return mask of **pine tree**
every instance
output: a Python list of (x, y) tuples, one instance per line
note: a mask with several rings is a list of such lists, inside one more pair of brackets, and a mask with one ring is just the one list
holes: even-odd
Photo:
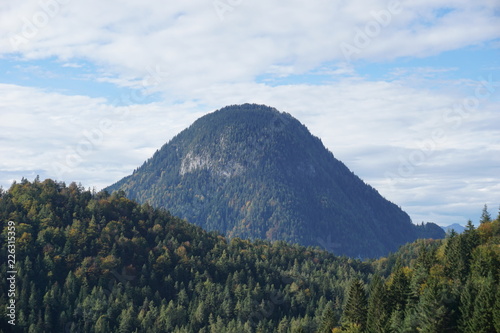
[(400, 305), (397, 305), (395, 309), (392, 311), (391, 316), (389, 320), (390, 329), (389, 332), (396, 333), (403, 333), (404, 331), (404, 323), (405, 315), (404, 317), (405, 312), (400, 309)]
[(229, 295), (229, 297), (225, 297), (222, 303), (221, 308), (222, 312), (226, 319), (227, 318), (231, 318), (233, 314), (234, 309), (234, 305), (230, 297)]
[(452, 233), (448, 239), (446, 244), (445, 251), (445, 269), (447, 276), (459, 281), (464, 282), (468, 275), (469, 270), (470, 252), (466, 243), (466, 236), (462, 236), (455, 233)]
[[(412, 333), (417, 332), (417, 329), (422, 322), (421, 319), (421, 315), (418, 311), (418, 304), (415, 304), (411, 303), (407, 305), (403, 315), (401, 328), (400, 332), (408, 333)], [(387, 332), (391, 330), (387, 330), (386, 332)]]
[(49, 304), (47, 304), (45, 305), (44, 318), (44, 325), (46, 329), (51, 330), (54, 328), (53, 321), (52, 310)]
[(488, 213), (488, 208), (486, 204), (485, 204), (483, 208), (480, 220), (480, 224), (491, 222), (491, 216), (489, 212)]
[(464, 287), (460, 296), (460, 304), (459, 308), (460, 312), (459, 327), (459, 332), (468, 333), (476, 333), (472, 330), (471, 323), (471, 319), (473, 315), (474, 311), (474, 306), (476, 295), (476, 291), (473, 284), (469, 278), (466, 283)]
[(399, 264), (396, 264), (392, 274), (392, 282), (389, 288), (388, 294), (389, 292), (390, 301), (392, 305), (392, 309), (399, 308), (402, 312), (405, 309), (410, 291), (410, 282), (404, 271), (403, 267)]
[(135, 329), (134, 320), (135, 322), (135, 317), (136, 319), (132, 304), (127, 309), (123, 309), (119, 317), (119, 325), (118, 330), (120, 333), (124, 333), (133, 332)]
[(207, 314), (207, 310), (205, 302), (202, 300), (201, 300), (198, 305), (194, 313), (194, 319), (196, 323), (201, 324), (205, 322)]
[(388, 325), (389, 317), (388, 308), (387, 291), (384, 283), (378, 274), (373, 277), (370, 287), (370, 293), (368, 301), (367, 321), (366, 328), (366, 333), (383, 333), (388, 331)]
[(470, 261), (472, 257), (473, 250), (480, 244), (480, 237), (471, 220), (469, 220), (464, 231), (459, 237), (462, 239), (462, 244), (463, 248), (461, 250), (462, 255), (466, 257), (466, 270), (462, 273), (466, 276), (468, 275), (470, 267)]
[(321, 321), (318, 333), (330, 333), (333, 328), (337, 326), (337, 319), (334, 310), (333, 306), (334, 307), (332, 302), (331, 301), (326, 304), (325, 310), (323, 312)]
[(280, 333), (285, 333), (289, 332), (290, 326), (290, 324), (288, 320), (286, 314), (281, 320), (278, 326), (277, 332)]
[(342, 319), (342, 325), (346, 327), (356, 326), (360, 326), (361, 331), (363, 331), (366, 325), (367, 304), (367, 300), (364, 288), (362, 283), (359, 279), (354, 279), (351, 283), (348, 290), (347, 300), (345, 305), (343, 314)]
[(98, 333), (106, 333), (111, 331), (109, 324), (108, 319), (106, 315), (101, 315), (98, 319), (95, 325), (95, 332)]
[(497, 333), (499, 333), (500, 331), (500, 285), (499, 285), (496, 290), (496, 295), (495, 299), (496, 299), (493, 309), (493, 323)]
[(474, 303), (474, 309), (470, 324), (471, 331), (478, 333), (490, 333), (495, 331), (493, 324), (493, 312), (492, 310), (495, 302), (494, 297), (496, 289), (494, 283), (494, 279), (491, 273), (486, 280), (481, 281), (479, 287), (477, 296)]
[(419, 332), (428, 333), (440, 332), (441, 333), (449, 331), (447, 319), (450, 317), (446, 306), (444, 303), (444, 292), (441, 287), (434, 280), (424, 291), (420, 299), (420, 301), (417, 307), (417, 312), (419, 315), (419, 320), (420, 322), (418, 330)]

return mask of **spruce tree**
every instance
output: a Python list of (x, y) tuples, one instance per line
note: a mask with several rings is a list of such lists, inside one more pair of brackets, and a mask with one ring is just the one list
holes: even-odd
[(346, 327), (359, 326), (362, 332), (366, 326), (367, 304), (367, 300), (364, 288), (362, 283), (359, 279), (354, 279), (351, 283), (348, 290), (347, 300), (345, 305), (343, 314), (342, 319), (342, 325)]
[(106, 333), (111, 331), (109, 324), (108, 319), (106, 315), (101, 315), (98, 319), (95, 325), (95, 329), (94, 327), (96, 333)]
[(286, 315), (280, 320), (277, 331), (279, 333), (285, 333), (289, 332), (290, 326), (290, 324)]
[(464, 232), (458, 237), (461, 237), (463, 243), (462, 255), (465, 255), (466, 261), (467, 259), (466, 266), (466, 270), (464, 273), (465, 276), (467, 276), (469, 271), (470, 262), (472, 255), (473, 251), (480, 243), (480, 238), (478, 233), (470, 219), (467, 224)]
[(399, 305), (398, 304), (394, 310), (393, 308), (389, 322), (390, 329), (389, 332), (396, 333), (403, 333), (404, 331), (404, 326), (405, 312), (401, 310)]
[(491, 222), (491, 216), (489, 212), (488, 213), (488, 208), (486, 204), (485, 204), (483, 208), (480, 220), (480, 224)]
[[(418, 304), (415, 304), (411, 303), (407, 305), (403, 315), (402, 321), (401, 332), (408, 333), (410, 333), (417, 332), (417, 328), (422, 323), (421, 319), (421, 315), (418, 311)], [(385, 332), (389, 332), (391, 330), (389, 330)]]
[(127, 309), (123, 309), (118, 319), (119, 323), (118, 330), (118, 332), (122, 333), (133, 332), (135, 329), (135, 322), (136, 316), (134, 312), (133, 307), (131, 304)]
[(500, 332), (500, 284), (496, 289), (496, 295), (495, 299), (496, 299), (493, 309), (493, 323), (497, 333)]
[(326, 304), (324, 311), (323, 312), (323, 313), (318, 333), (331, 333), (332, 329), (337, 326), (337, 319), (334, 311), (334, 307), (332, 302), (331, 301)]
[(495, 301), (494, 299), (495, 293), (494, 277), (490, 274), (486, 279), (480, 282), (478, 291), (477, 296), (474, 303), (474, 309), (470, 324), (471, 330), (476, 333), (490, 333), (495, 331), (493, 324), (493, 308)]
[(445, 251), (445, 269), (447, 276), (459, 281), (464, 282), (468, 275), (469, 270), (470, 254), (470, 250), (466, 243), (466, 236), (462, 236), (454, 233), (452, 233), (448, 239), (446, 244)]
[(410, 282), (407, 277), (404, 271), (402, 266), (398, 263), (394, 269), (392, 275), (392, 282), (389, 288), (389, 295), (391, 304), (393, 309), (398, 308), (402, 311), (405, 309), (410, 291)]
[(388, 308), (387, 291), (384, 283), (378, 274), (373, 277), (370, 287), (370, 293), (368, 301), (367, 321), (366, 328), (366, 332), (371, 333), (383, 333), (388, 331), (388, 325), (389, 317)]
[(474, 311), (474, 306), (476, 295), (476, 290), (470, 278), (466, 283), (464, 287), (460, 296), (460, 304), (459, 309), (460, 313), (459, 326), (459, 332), (468, 333), (475, 333), (472, 328), (471, 323), (471, 319), (473, 315)]
[(439, 332), (442, 333), (451, 331), (448, 326), (449, 312), (444, 302), (444, 292), (441, 286), (437, 284), (437, 282), (432, 281), (426, 288), (421, 296), (420, 301), (417, 307), (417, 312), (419, 315), (419, 320), (420, 322), (418, 332), (429, 333)]

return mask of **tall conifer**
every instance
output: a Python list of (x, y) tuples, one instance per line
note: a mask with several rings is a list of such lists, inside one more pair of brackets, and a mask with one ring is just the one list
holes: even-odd
[(368, 301), (367, 321), (366, 328), (366, 332), (371, 333), (383, 333), (388, 331), (388, 325), (389, 317), (388, 308), (387, 291), (384, 283), (378, 274), (374, 276), (370, 286), (370, 293)]
[(345, 305), (343, 314), (342, 321), (343, 326), (348, 327), (352, 324), (360, 326), (362, 331), (363, 331), (366, 325), (367, 305), (367, 301), (366, 294), (361, 281), (355, 278), (351, 283), (348, 290), (347, 300)]

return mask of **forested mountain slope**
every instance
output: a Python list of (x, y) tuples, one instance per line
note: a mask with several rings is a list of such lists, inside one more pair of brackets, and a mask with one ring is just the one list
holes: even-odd
[[(234, 238), (230, 240), (214, 232), (208, 232), (146, 204), (140, 205), (126, 198), (120, 192), (110, 195), (105, 192), (93, 193), (76, 185), (37, 180), (15, 184), (6, 192), (0, 190), (0, 215), (2, 238), (6, 240), (15, 225), (16, 327), (8, 325), (9, 316), (1, 315), (0, 322), (1, 331), (36, 332), (154, 332), (250, 333), (263, 332), (297, 333), (366, 332), (429, 332), (500, 333), (500, 219), (493, 220), (485, 213), (477, 230), (470, 222), (463, 235), (451, 234), (444, 240), (421, 240), (404, 246), (386, 258), (362, 262), (315, 249), (280, 242), (250, 241)], [(0, 307), (6, 309), (12, 297), (7, 294), (10, 282), (4, 277), (0, 280)], [(2, 277), (10, 270), (5, 259), (0, 265)], [(7, 258), (7, 242), (2, 242), (0, 257)]]
[[(315, 328), (327, 304), (335, 304), (335, 312), (339, 315), (345, 287), (352, 277), (367, 279), (372, 266), (345, 258), (339, 258), (326, 252), (278, 242), (274, 243), (259, 241), (254, 243), (234, 237), (230, 242), (215, 232), (210, 233), (148, 205), (140, 205), (117, 193), (110, 196), (103, 192), (96, 194), (86, 191), (74, 184), (68, 186), (50, 180), (30, 182), (25, 180), (0, 195), (0, 218), (2, 225), (2, 239), (7, 239), (9, 221), (15, 222), (17, 271), (16, 326), (20, 332), (241, 332), (273, 332), (303, 325)], [(0, 306), (6, 310), (8, 281), (2, 277), (0, 284)], [(6, 259), (0, 265), (2, 276), (8, 271)], [(7, 259), (7, 249), (2, 240), (1, 257)], [(2, 314), (1, 320), (2, 328), (6, 329), (8, 317)]]
[(382, 197), (378, 192), (355, 175), (329, 152), (318, 138), (313, 136), (304, 125), (290, 115), (262, 105), (245, 104), (227, 107), (202, 117), (167, 143), (131, 175), (109, 187), (108, 191), (123, 190), (129, 198), (169, 210), (173, 214), (201, 226), (207, 230), (217, 230), (228, 236), (250, 239), (284, 240), (308, 246), (321, 246), (335, 253), (353, 256), (372, 257), (384, 255), (395, 250), (401, 245), (421, 237), (444, 238), (444, 232), (435, 224), (420, 226), (413, 225), (408, 215), (397, 206)]

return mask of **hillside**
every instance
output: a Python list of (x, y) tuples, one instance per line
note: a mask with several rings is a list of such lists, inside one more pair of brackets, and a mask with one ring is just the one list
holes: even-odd
[[(234, 238), (230, 240), (174, 217), (163, 210), (137, 204), (120, 194), (92, 193), (73, 183), (68, 186), (49, 180), (15, 183), (6, 193), (0, 189), (0, 225), (3, 239), (15, 232), (15, 297), (8, 294), (11, 282), (5, 278), (0, 279), (0, 307), (6, 309), (11, 299), (15, 300), (15, 326), (9, 325), (7, 315), (0, 316), (0, 332), (79, 332), (268, 333), (346, 333), (425, 332), (500, 333), (500, 218), (483, 220), (477, 230), (470, 222), (462, 235), (451, 233), (446, 240), (421, 240), (404, 246), (388, 257), (362, 262), (315, 249), (280, 242), (250, 241)], [(7, 261), (0, 262), (2, 276), (10, 275)], [(2, 242), (0, 256), (7, 258), (7, 242)]]
[(250, 239), (284, 240), (308, 246), (320, 246), (338, 254), (366, 257), (376, 257), (396, 250), (401, 245), (421, 237), (442, 238), (445, 232), (433, 224), (417, 227), (411, 223), (409, 216), (397, 206), (383, 198), (378, 192), (355, 175), (329, 152), (318, 138), (313, 136), (305, 126), (291, 116), (266, 106), (246, 104), (227, 107), (202, 117), (167, 143), (131, 175), (109, 187), (107, 191), (123, 190), (128, 197), (141, 203), (147, 202), (153, 206), (168, 209), (172, 214), (179, 216), (208, 230), (217, 230), (228, 236)]
[[(372, 266), (345, 258), (339, 258), (326, 252), (278, 242), (251, 242), (235, 238), (230, 241), (216, 233), (210, 233), (148, 205), (140, 205), (117, 194), (91, 193), (74, 184), (68, 186), (50, 180), (30, 182), (24, 180), (3, 194), (0, 190), (0, 216), (2, 236), (6, 240), (10, 220), (15, 223), (16, 245), (16, 327), (19, 332), (135, 332), (235, 332), (282, 332), (290, 330), (297, 332), (298, 326), (307, 325), (313, 330), (321, 320), (323, 309), (330, 304), (338, 317), (341, 310), (345, 288), (352, 277), (367, 279)], [(5, 310), (7, 303), (8, 280), (2, 278), (0, 282), (0, 306)], [(9, 271), (6, 259), (0, 263), (2, 277)], [(0, 330), (6, 328), (8, 317), (2, 314), (0, 321)], [(7, 249), (3, 241), (0, 256), (7, 259)]]

